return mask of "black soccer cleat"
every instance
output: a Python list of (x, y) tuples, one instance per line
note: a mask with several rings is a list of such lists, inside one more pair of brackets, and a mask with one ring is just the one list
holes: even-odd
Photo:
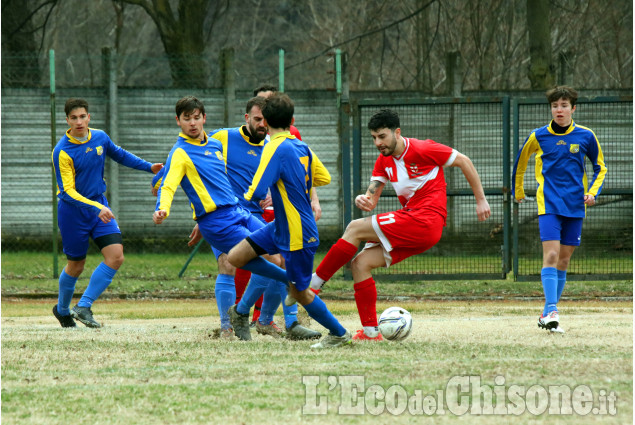
[(53, 308), (53, 313), (55, 317), (60, 323), (60, 325), (64, 328), (72, 327), (76, 327), (76, 324), (71, 315), (66, 315), (64, 316), (60, 314), (59, 313), (57, 309), (57, 303)]
[(75, 306), (71, 311), (71, 315), (74, 319), (79, 321), (88, 327), (95, 328), (100, 328), (101, 324), (96, 321), (93, 316), (92, 311), (90, 307), (83, 307)]

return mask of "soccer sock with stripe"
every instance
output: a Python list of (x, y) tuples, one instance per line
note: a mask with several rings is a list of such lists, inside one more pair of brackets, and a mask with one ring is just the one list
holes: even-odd
[(240, 314), (249, 314), (251, 308), (264, 292), (269, 284), (269, 279), (253, 273), (249, 283), (241, 299), (236, 308), (236, 311)]
[(541, 271), (541, 278), (546, 302), (545, 309), (543, 312), (543, 316), (557, 309), (557, 290), (558, 282), (556, 268), (554, 267), (544, 267)]
[(281, 299), (279, 287), (285, 287), (284, 283), (268, 279), (269, 283), (261, 299), (262, 299), (259, 318), (253, 319), (254, 320), (259, 320), (262, 325), (267, 325), (273, 321), (273, 318), (281, 302)]
[(234, 277), (226, 274), (219, 274), (216, 279), (215, 286), (215, 295), (217, 306), (219, 312), (221, 325), (221, 329), (227, 329), (231, 328), (230, 320), (228, 313), (228, 309), (233, 305), (236, 298), (235, 294)]
[(324, 281), (328, 281), (339, 269), (353, 259), (357, 252), (357, 247), (345, 240), (340, 238), (330, 249), (316, 270), (316, 275)]
[(236, 297), (235, 303), (238, 304), (249, 282), (251, 276), (251, 272), (241, 269), (236, 269), (236, 272), (234, 278)]
[(89, 284), (77, 305), (80, 307), (91, 307), (94, 302), (106, 289), (109, 286), (118, 270), (116, 270), (111, 268), (102, 261), (96, 268), (90, 278)]
[(328, 309), (322, 300), (315, 294), (314, 300), (310, 303), (304, 306), (309, 316), (315, 320), (330, 331), (330, 333), (336, 336), (343, 336), (346, 332), (346, 331), (339, 322)]
[[(283, 301), (282, 305), (285, 323), (285, 326), (288, 330), (294, 323), (298, 321), (298, 307), (297, 303), (290, 306), (286, 306)], [(287, 295), (287, 289), (286, 285), (279, 288), (280, 292), (281, 300), (285, 299)]]
[(374, 279), (372, 277), (365, 280), (354, 284), (354, 295), (361, 323), (367, 336), (374, 337), (378, 335), (378, 323), (376, 311), (377, 292)]
[(71, 276), (66, 273), (64, 269), (60, 275), (59, 280), (59, 286), (58, 299), (57, 310), (60, 315), (65, 316), (70, 315), (70, 306), (78, 278)]

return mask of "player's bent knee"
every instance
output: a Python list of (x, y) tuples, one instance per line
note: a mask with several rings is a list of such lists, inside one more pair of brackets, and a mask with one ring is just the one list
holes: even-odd
[(235, 275), (236, 268), (228, 261), (228, 256), (227, 254), (223, 254), (219, 256), (218, 261), (219, 274), (231, 275)]

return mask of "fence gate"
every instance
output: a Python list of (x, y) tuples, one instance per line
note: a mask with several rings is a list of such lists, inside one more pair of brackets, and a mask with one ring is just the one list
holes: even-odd
[[(539, 280), (542, 263), (542, 250), (537, 227), (537, 212), (535, 203), (514, 204), (511, 199), (511, 171), (519, 147), (532, 130), (549, 122), (552, 116), (544, 99), (511, 99), (507, 97), (466, 97), (458, 98), (364, 100), (351, 101), (352, 129), (352, 147), (343, 142), (342, 164), (345, 225), (351, 219), (401, 208), (395, 192), (386, 184), (376, 210), (367, 214), (354, 207), (354, 197), (366, 191), (374, 163), (378, 155), (366, 126), (371, 115), (381, 108), (391, 108), (399, 114), (403, 136), (436, 141), (451, 146), (471, 159), (479, 174), (493, 214), (486, 222), (478, 222), (472, 190), (458, 167), (445, 169), (448, 191), (448, 220), (441, 241), (427, 252), (410, 258), (388, 269), (377, 270), (373, 273), (386, 280), (421, 279), (504, 279), (511, 270), (516, 280)], [(602, 146), (608, 170), (604, 188), (596, 206), (588, 209), (583, 230), (583, 244), (574, 254), (568, 273), (568, 280), (623, 278), (632, 279), (632, 192), (633, 170), (632, 97), (579, 98), (574, 121), (594, 130)], [(532, 156), (525, 179), (525, 188), (530, 197), (535, 190)], [(587, 160), (587, 174), (592, 175), (592, 169)]]
[[(445, 168), (448, 197), (448, 213), (447, 224), (440, 242), (427, 252), (410, 258), (388, 269), (379, 269), (373, 272), (385, 279), (417, 278), (422, 279), (503, 279), (510, 270), (510, 201), (508, 195), (510, 178), (505, 158), (509, 158), (509, 98), (483, 98), (436, 98), (429, 100), (358, 101), (352, 104), (353, 127), (352, 165), (348, 171), (351, 177), (350, 205), (355, 196), (366, 192), (374, 163), (379, 153), (373, 144), (366, 126), (371, 115), (381, 108), (389, 107), (399, 113), (402, 136), (420, 139), (430, 139), (450, 146), (471, 158), (479, 173), (492, 213), (490, 219), (484, 222), (477, 222), (476, 205), (471, 188), (458, 167)], [(383, 212), (402, 208), (391, 185), (386, 184), (375, 212)], [(364, 213), (352, 206), (352, 218), (358, 218), (373, 213)]]
[[(633, 279), (633, 122), (632, 97), (579, 98), (573, 119), (576, 123), (589, 128), (596, 134), (604, 155), (607, 171), (603, 188), (595, 206), (588, 208), (583, 225), (581, 245), (574, 252), (567, 273), (567, 280)], [(513, 227), (514, 277), (519, 280), (539, 280), (542, 263), (542, 250), (538, 230), (537, 206), (534, 201), (513, 205)], [(517, 99), (512, 102), (514, 135), (512, 152), (517, 152), (533, 129), (548, 123), (551, 118), (550, 112), (543, 99)], [(526, 196), (535, 197), (534, 156), (531, 157), (525, 177)], [(586, 173), (590, 181), (594, 173), (588, 159)]]

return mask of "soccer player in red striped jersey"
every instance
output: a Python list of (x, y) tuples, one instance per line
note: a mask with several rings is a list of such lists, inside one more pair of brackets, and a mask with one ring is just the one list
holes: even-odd
[[(390, 182), (398, 196), (402, 209), (355, 220), (348, 224), (344, 234), (329, 251), (314, 273), (310, 287), (317, 291), (343, 266), (351, 260), (356, 303), (363, 328), (352, 337), (356, 340), (382, 340), (378, 327), (376, 308), (377, 292), (371, 270), (380, 267), (388, 267), (412, 256), (428, 250), (440, 240), (447, 216), (446, 203), (446, 186), (443, 167), (460, 167), (476, 197), (476, 213), (479, 221), (485, 221), (490, 215), (490, 208), (485, 196), (478, 173), (468, 157), (449, 147), (430, 140), (420, 140), (402, 137), (398, 113), (385, 108), (374, 114), (368, 124), (375, 146), (380, 152), (373, 170), (370, 184), (365, 194), (356, 197), (354, 204), (363, 211), (371, 211), (376, 207), (385, 184)], [(367, 242), (363, 250), (357, 255), (358, 247), (363, 241)]]

